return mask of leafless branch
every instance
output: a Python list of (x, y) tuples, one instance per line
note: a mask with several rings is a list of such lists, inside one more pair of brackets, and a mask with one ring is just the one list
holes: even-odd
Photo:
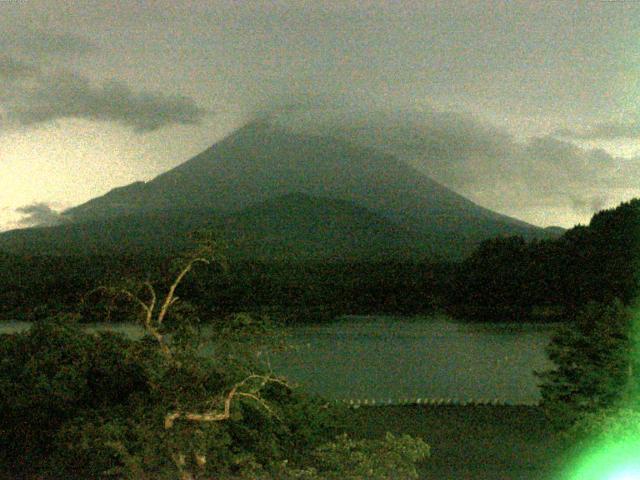
[(180, 272), (171, 286), (166, 296), (161, 309), (157, 317), (157, 324), (160, 325), (162, 324), (169, 308), (177, 299), (174, 300), (175, 291), (185, 276), (193, 267), (197, 263), (209, 264), (211, 262), (207, 259), (202, 257), (191, 259), (189, 262)]
[(97, 288), (88, 293), (86, 297), (97, 291), (104, 291), (112, 293), (114, 297), (119, 295), (123, 295), (141, 307), (144, 313), (143, 324), (146, 331), (156, 339), (164, 356), (168, 358), (172, 358), (172, 353), (159, 329), (161, 326), (170, 308), (178, 301), (178, 297), (174, 294), (177, 288), (196, 263), (210, 264), (209, 260), (203, 257), (197, 257), (190, 260), (179, 273), (167, 292), (160, 310), (156, 315), (156, 308), (158, 299), (154, 286), (147, 280), (143, 284), (149, 292), (150, 298), (148, 303), (144, 301), (137, 295), (125, 288), (115, 291), (103, 286)]
[[(260, 390), (269, 383), (278, 383), (288, 387), (286, 381), (274, 376), (252, 374), (234, 385), (225, 396), (222, 411), (208, 411), (200, 413), (176, 411), (166, 415), (164, 425), (166, 430), (172, 428), (176, 420), (181, 419), (198, 422), (215, 422), (230, 419), (232, 403), (236, 397), (244, 397), (252, 399), (264, 408), (270, 414), (275, 416), (273, 409), (268, 404), (259, 394)], [(245, 392), (240, 389), (255, 379), (260, 379), (261, 381), (258, 386)]]

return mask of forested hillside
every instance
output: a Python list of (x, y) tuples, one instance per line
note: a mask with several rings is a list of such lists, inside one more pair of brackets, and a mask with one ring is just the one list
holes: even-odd
[[(539, 320), (546, 321), (570, 318), (580, 306), (590, 301), (608, 302), (617, 297), (628, 304), (638, 293), (638, 251), (639, 199), (595, 215), (588, 226), (576, 226), (557, 239), (526, 241), (520, 237), (503, 237), (485, 241), (462, 262), (435, 262), (422, 259), (351, 259), (316, 260), (302, 257), (298, 262), (288, 261), (233, 259), (227, 272), (215, 267), (205, 267), (198, 277), (184, 283), (184, 297), (208, 312), (225, 313), (244, 310), (268, 312), (292, 321), (314, 321), (332, 319), (335, 315), (364, 313), (409, 314), (426, 313), (439, 309), (474, 321), (493, 320)], [(3, 254), (0, 264), (0, 302), (4, 316), (16, 319), (33, 319), (46, 312), (63, 310), (81, 300), (90, 290), (124, 276), (147, 279), (163, 284), (167, 276), (167, 256), (151, 251), (145, 255), (105, 254), (67, 256)]]
[(536, 313), (551, 318), (570, 317), (582, 306), (591, 301), (608, 303), (617, 298), (627, 305), (638, 295), (640, 250), (640, 200), (634, 199), (613, 209), (601, 211), (594, 215), (588, 226), (576, 226), (557, 239), (526, 242), (520, 237), (501, 238), (485, 241), (466, 259), (456, 267), (448, 297), (449, 308), (455, 313), (471, 318), (523, 318)]

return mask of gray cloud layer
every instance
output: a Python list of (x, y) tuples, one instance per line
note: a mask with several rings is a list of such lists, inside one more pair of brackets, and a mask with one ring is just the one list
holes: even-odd
[(556, 132), (557, 135), (570, 138), (590, 140), (604, 140), (627, 139), (640, 138), (640, 120), (635, 122), (631, 121), (620, 121), (616, 122), (612, 121), (596, 123), (595, 125), (582, 128), (583, 129), (561, 129)]
[(117, 122), (132, 128), (138, 132), (152, 131), (164, 126), (174, 124), (194, 124), (199, 122), (207, 112), (189, 98), (178, 96), (168, 96), (160, 93), (136, 92), (121, 82), (111, 81), (98, 85), (91, 84), (90, 80), (79, 75), (67, 72), (46, 73), (31, 65), (9, 58), (0, 61), (0, 76), (9, 87), (0, 98), (5, 109), (7, 121), (25, 125), (39, 124), (62, 118), (81, 118), (92, 120)]
[(53, 226), (62, 223), (64, 220), (60, 213), (53, 209), (46, 203), (40, 202), (17, 208), (15, 211), (24, 216), (16, 224), (21, 227), (46, 226)]
[(0, 95), (0, 107), (5, 126), (14, 124), (26, 126), (44, 123), (63, 118), (78, 118), (96, 121), (113, 121), (129, 127), (138, 133), (152, 131), (171, 124), (196, 124), (207, 114), (206, 110), (198, 106), (194, 100), (185, 96), (163, 94), (158, 92), (136, 91), (124, 83), (114, 80), (103, 82), (94, 82), (83, 76), (59, 65), (60, 61), (94, 52), (98, 49), (92, 42), (81, 36), (64, 33), (46, 32), (34, 30), (0, 34), (0, 47), (6, 54), (0, 57), (0, 78), (4, 87)]
[(0, 57), (0, 77), (4, 81), (10, 83), (20, 80), (36, 76), (39, 72), (38, 68), (30, 64), (5, 55), (4, 57)]
[(38, 30), (23, 30), (17, 31), (10, 29), (4, 29), (0, 35), (0, 48), (5, 52), (10, 51), (31, 58), (39, 58), (48, 57), (54, 55), (80, 55), (88, 53), (95, 50), (96, 46), (89, 40), (81, 36), (62, 32), (49, 32)]
[(405, 112), (342, 112), (336, 108), (312, 111), (304, 108), (299, 112), (292, 108), (272, 116), (274, 122), (291, 129), (333, 135), (355, 142), (384, 149), (402, 158), (433, 178), (458, 192), (484, 201), (487, 206), (503, 211), (542, 208), (552, 205), (563, 206), (581, 215), (590, 214), (618, 200), (619, 192), (637, 189), (637, 180), (640, 176), (640, 159), (619, 159), (599, 149), (585, 150), (569, 142), (550, 136), (535, 137), (523, 142), (516, 141), (511, 135), (467, 115), (430, 109)]
[(122, 82), (110, 81), (96, 85), (88, 79), (77, 74), (65, 71), (48, 72), (32, 64), (9, 57), (0, 58), (0, 78), (5, 86), (4, 92), (0, 93), (0, 106), (4, 111), (4, 119), (7, 124), (31, 125), (43, 123), (63, 118), (78, 118), (99, 121), (113, 121), (132, 128), (137, 132), (147, 132), (172, 124), (197, 124), (207, 112), (188, 97), (175, 95), (171, 96), (153, 92), (135, 91)]

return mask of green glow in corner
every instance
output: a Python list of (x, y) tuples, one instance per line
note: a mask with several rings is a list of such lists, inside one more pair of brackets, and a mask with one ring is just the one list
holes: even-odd
[(607, 480), (636, 480), (640, 479), (640, 471), (637, 466), (635, 467), (630, 467), (629, 469), (625, 469), (613, 474), (613, 475), (609, 476)]
[(629, 444), (603, 445), (586, 453), (580, 460), (577, 465), (570, 474), (565, 477), (568, 480), (640, 480), (640, 440)]
[(608, 418), (602, 425), (602, 433), (591, 440), (588, 446), (573, 461), (562, 480), (640, 480), (640, 391), (637, 372), (640, 366), (640, 311), (637, 307), (634, 313), (630, 332), (632, 343), (632, 358), (629, 370), (629, 378), (625, 398), (620, 404), (616, 415)]

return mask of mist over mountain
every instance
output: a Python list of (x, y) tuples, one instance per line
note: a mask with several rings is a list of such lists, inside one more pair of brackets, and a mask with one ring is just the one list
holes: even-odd
[[(0, 248), (6, 248), (10, 237), (14, 249), (19, 243), (47, 250), (46, 244), (57, 244), (61, 247), (75, 243), (77, 248), (120, 249), (128, 245), (137, 248), (159, 248), (180, 243), (171, 239), (206, 223), (222, 232), (243, 255), (283, 258), (295, 251), (303, 257), (355, 257), (379, 254), (404, 255), (460, 256), (469, 252), (479, 241), (494, 236), (519, 234), (527, 238), (550, 236), (542, 229), (481, 207), (424, 175), (388, 153), (334, 137), (294, 132), (264, 121), (256, 121), (248, 124), (193, 158), (148, 182), (136, 182), (63, 212), (72, 223), (44, 230), (15, 232), (0, 236)], [(40, 236), (38, 240), (26, 240), (32, 235)]]

